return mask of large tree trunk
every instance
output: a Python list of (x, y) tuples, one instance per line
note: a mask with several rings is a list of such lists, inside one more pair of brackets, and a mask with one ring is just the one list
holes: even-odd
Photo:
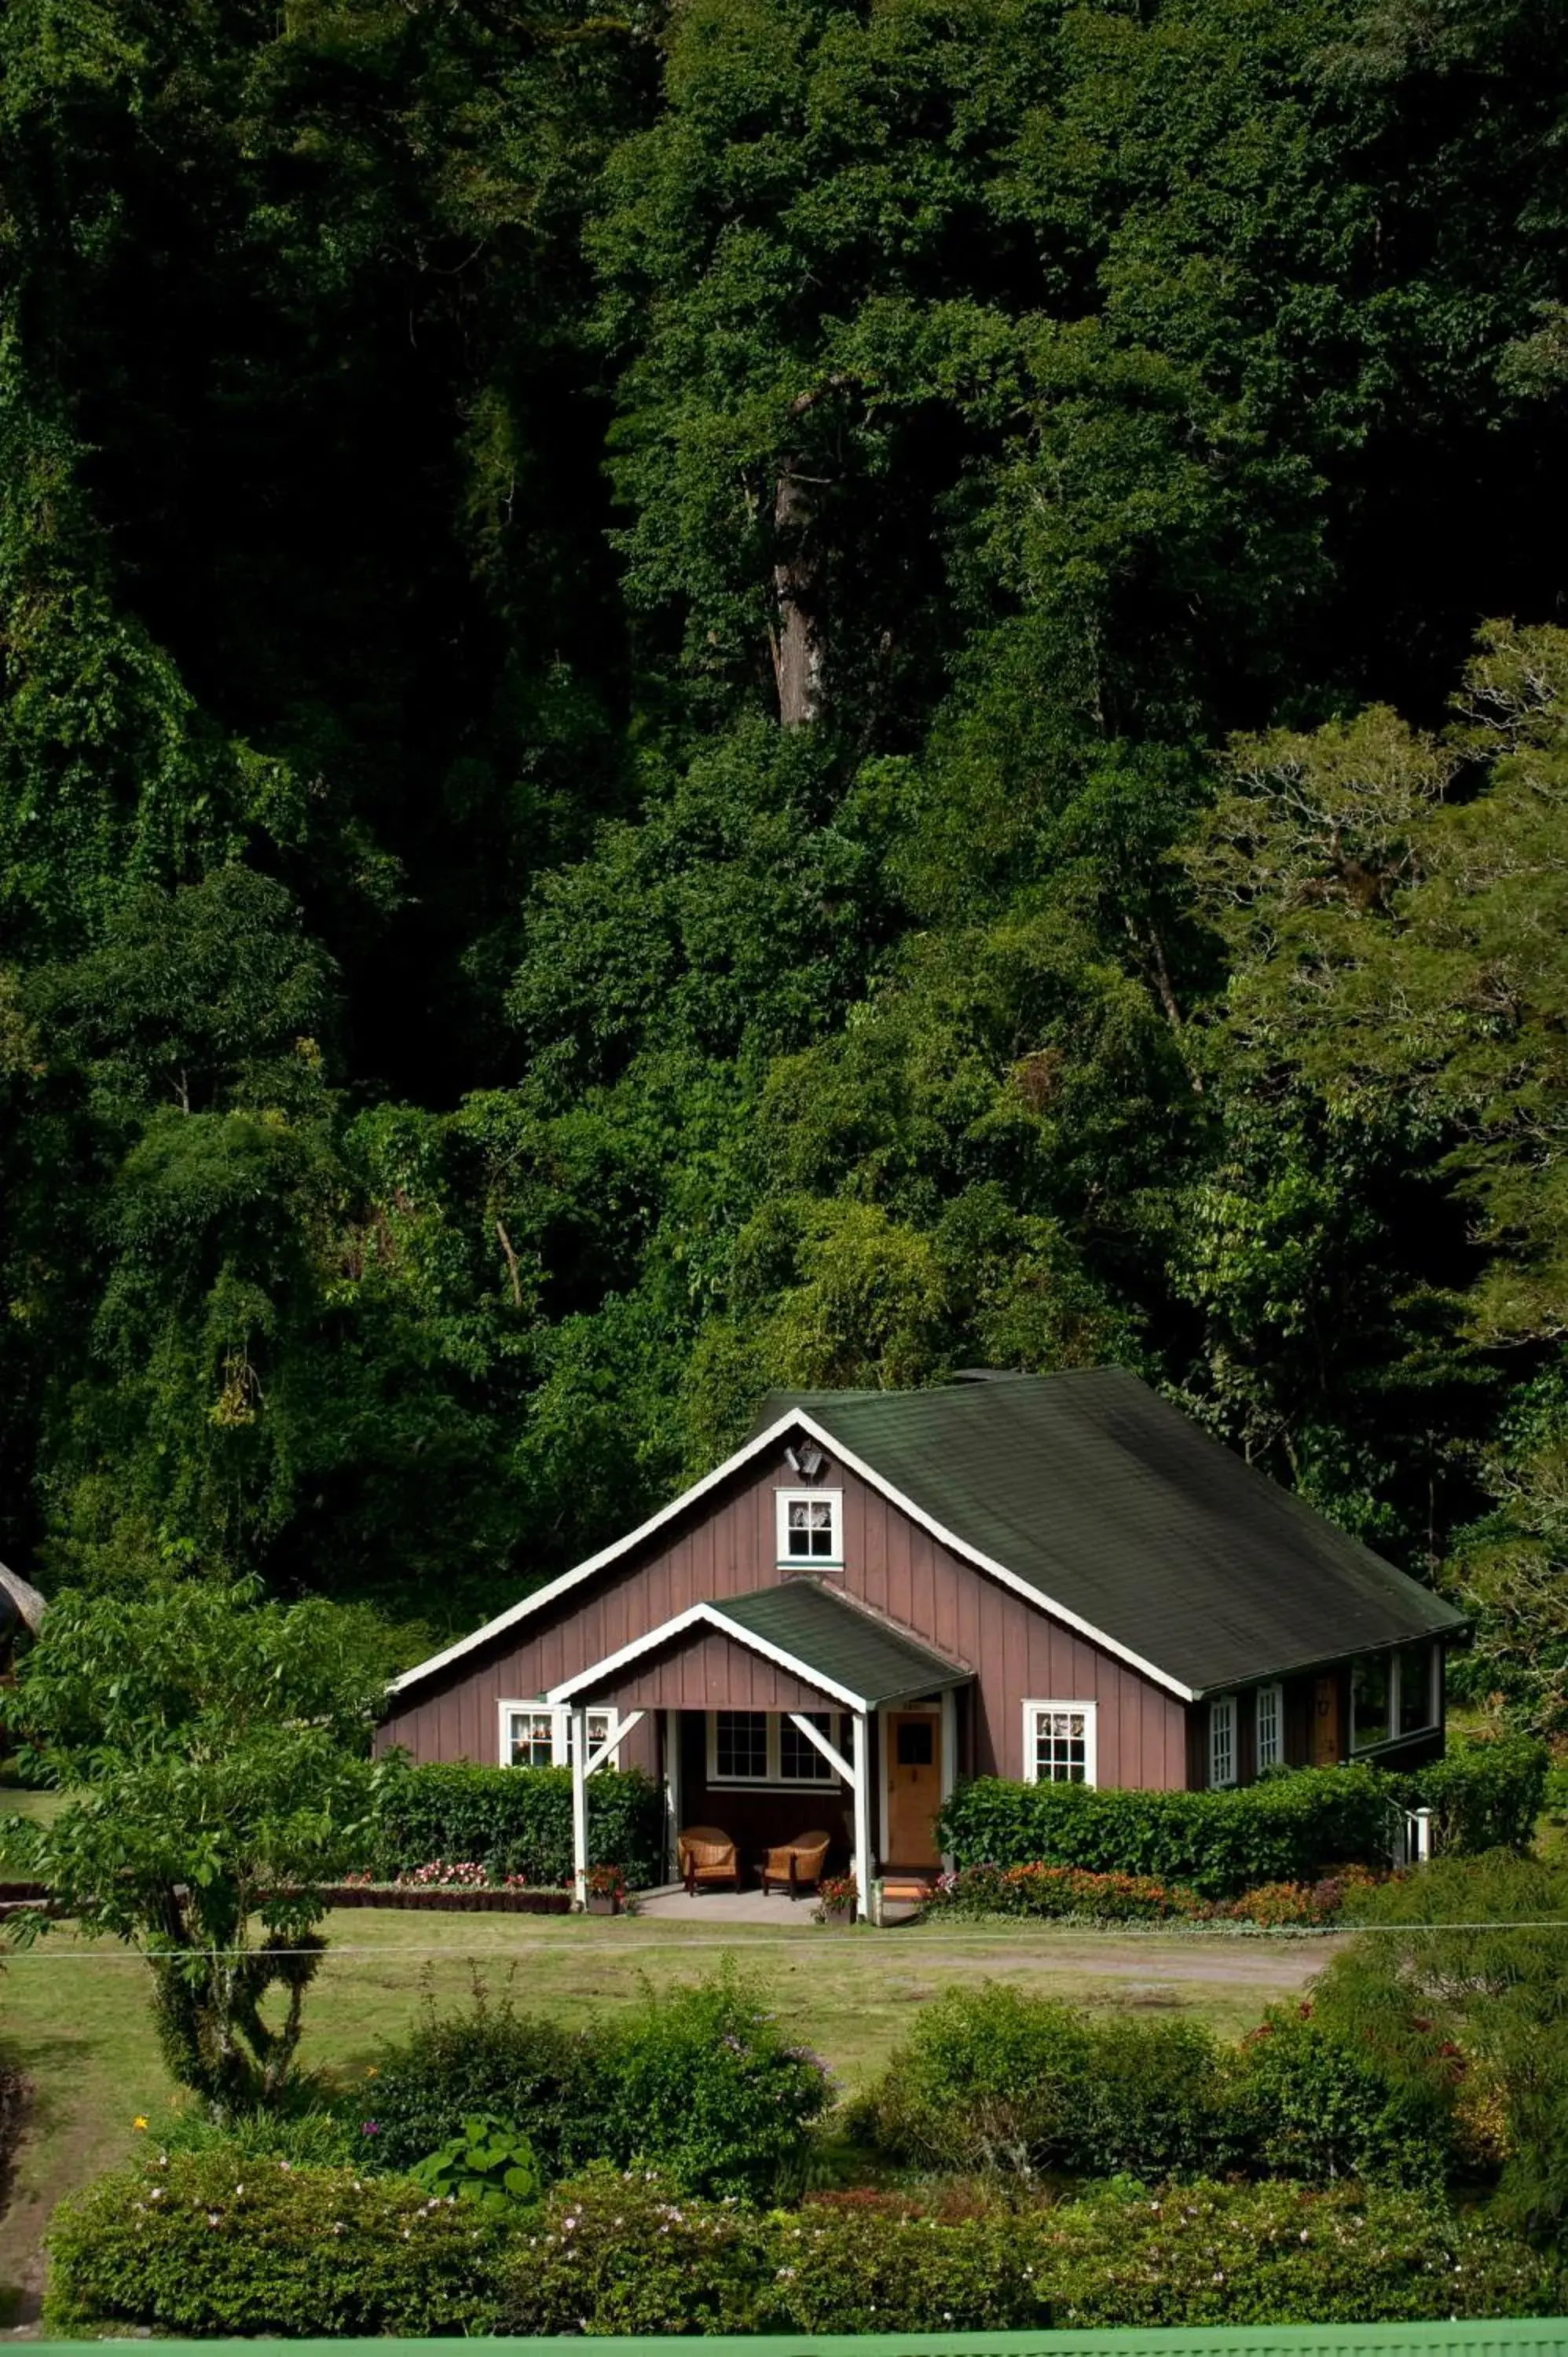
[(774, 568), (776, 619), (771, 638), (780, 721), (785, 727), (811, 725), (821, 715), (823, 688), (823, 645), (813, 597), (817, 568), (809, 546), (810, 502), (792, 459), (785, 461), (777, 485), (774, 519), (779, 552)]

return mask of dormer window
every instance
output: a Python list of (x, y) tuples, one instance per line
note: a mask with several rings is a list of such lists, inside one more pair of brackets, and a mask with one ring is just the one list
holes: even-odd
[(838, 1566), (843, 1565), (843, 1492), (838, 1491), (781, 1491), (777, 1493), (778, 1526), (778, 1560), (780, 1567), (808, 1568)]

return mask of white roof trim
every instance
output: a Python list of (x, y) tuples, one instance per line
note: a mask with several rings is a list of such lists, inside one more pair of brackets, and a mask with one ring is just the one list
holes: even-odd
[(729, 1618), (717, 1604), (703, 1601), (674, 1616), (671, 1620), (548, 1691), (549, 1703), (567, 1703), (581, 1690), (607, 1680), (642, 1655), (700, 1623), (706, 1623), (736, 1642), (800, 1677), (801, 1681), (854, 1711), (864, 1712), (872, 1706), (867, 1699)]
[[(938, 1522), (806, 1410), (790, 1409), (707, 1475), (675, 1498), (631, 1533), (527, 1597), (478, 1630), (392, 1681), (388, 1692), (397, 1695), (543, 1608), (633, 1548), (706, 1494), (736, 1469), (757, 1458), (790, 1428), (804, 1428), (843, 1465), (852, 1469), (950, 1550), (1184, 1701), (1198, 1700), (1198, 1692), (1105, 1633)], [(746, 1631), (743, 1641), (766, 1650)]]
[(388, 1691), (395, 1695), (421, 1681), (542, 1609), (661, 1528), (684, 1509), (717, 1486), (727, 1475), (755, 1457), (800, 1420), (787, 1415), (664, 1506), (632, 1532), (529, 1595), (474, 1631), (391, 1681)]

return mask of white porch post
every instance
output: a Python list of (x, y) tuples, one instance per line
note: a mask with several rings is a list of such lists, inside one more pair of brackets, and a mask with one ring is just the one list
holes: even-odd
[(854, 1859), (854, 1867), (858, 1894), (857, 1913), (862, 1920), (868, 1919), (873, 1857), (870, 1807), (868, 1721), (866, 1711), (857, 1710), (853, 1716)]
[(585, 1909), (587, 1893), (586, 1880), (588, 1861), (586, 1780), (588, 1771), (586, 1707), (575, 1702), (571, 1706), (572, 1731), (571, 1761), (574, 1854), (575, 1904), (579, 1910)]
[(663, 1712), (668, 1858), (667, 1870), (671, 1879), (679, 1879), (679, 1858), (678, 1839), (682, 1823), (681, 1754), (681, 1720), (679, 1710), (667, 1709)]
[[(942, 1690), (940, 1700), (940, 1732), (941, 1745), (940, 1799), (944, 1804), (953, 1792), (957, 1775), (958, 1714), (956, 1690), (950, 1686)], [(943, 1852), (942, 1859), (943, 1869), (950, 1871), (954, 1864), (953, 1854)]]

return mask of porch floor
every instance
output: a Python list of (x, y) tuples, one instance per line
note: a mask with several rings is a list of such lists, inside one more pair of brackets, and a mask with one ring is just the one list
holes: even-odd
[[(665, 1921), (704, 1921), (718, 1927), (747, 1925), (812, 1930), (813, 1894), (793, 1900), (784, 1892), (704, 1890), (689, 1897), (682, 1886), (674, 1885), (639, 1896), (639, 1913), (642, 1918)], [(885, 1908), (885, 1924), (893, 1924), (909, 1918), (918, 1911), (916, 1906), (889, 1901)]]

